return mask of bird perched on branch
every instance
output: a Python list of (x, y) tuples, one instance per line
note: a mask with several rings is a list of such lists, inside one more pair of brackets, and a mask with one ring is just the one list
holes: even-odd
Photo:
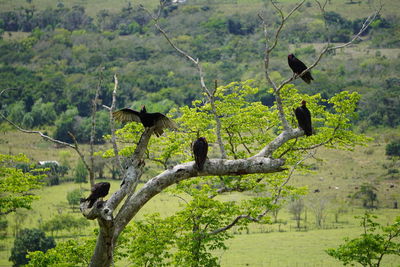
[(207, 141), (205, 137), (201, 137), (194, 141), (192, 147), (196, 165), (198, 170), (202, 170), (204, 166), (207, 157), (208, 149), (208, 145)]
[(96, 201), (100, 198), (101, 198), (105, 197), (108, 193), (110, 188), (110, 183), (106, 182), (95, 183), (94, 185), (91, 189), (91, 193), (89, 197), (85, 199), (81, 199), (81, 202), (90, 201), (88, 207), (89, 208), (91, 208)]
[[(289, 54), (288, 57), (288, 62), (289, 66), (295, 74), (300, 75), (303, 71), (307, 69), (307, 66), (301, 61), (294, 56), (294, 54)], [(299, 76), (308, 84), (312, 83), (311, 82), (311, 80), (314, 80), (312, 76), (311, 75), (310, 71), (308, 71), (303, 74), (303, 75)]]
[(304, 131), (307, 136), (311, 136), (312, 134), (312, 129), (311, 114), (309, 110), (306, 106), (306, 101), (304, 100), (300, 103), (302, 104), (301, 106), (296, 108), (295, 111), (295, 115), (297, 119), (299, 126)]
[(155, 126), (154, 132), (156, 135), (158, 137), (164, 133), (163, 128), (177, 129), (176, 123), (164, 115), (160, 113), (148, 113), (144, 105), (143, 105), (140, 112), (134, 110), (129, 108), (124, 108), (117, 111), (113, 112), (113, 116), (115, 120), (125, 123), (126, 122), (138, 122), (142, 123), (144, 127), (151, 127)]

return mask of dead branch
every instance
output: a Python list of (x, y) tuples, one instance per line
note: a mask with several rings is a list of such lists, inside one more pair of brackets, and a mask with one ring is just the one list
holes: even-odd
[(317, 66), (325, 54), (328, 52), (347, 47), (354, 43), (365, 31), (380, 13), (382, 9), (382, 5), (380, 5), (379, 9), (372, 14), (364, 21), (362, 26), (357, 34), (354, 35), (352, 39), (348, 42), (340, 45), (335, 46), (331, 46), (330, 42), (323, 48), (319, 54), (314, 62), (305, 70), (300, 74), (299, 75), (295, 74), (290, 78), (284, 81), (277, 87), (277, 91), (279, 92), (285, 85), (296, 79), (312, 69)]
[[(202, 67), (198, 58), (196, 59), (188, 54), (188, 53), (182, 50), (176, 45), (172, 41), (166, 32), (158, 23), (159, 16), (155, 16), (149, 11), (140, 4), (140, 8), (146, 12), (150, 16), (154, 22), (154, 25), (157, 29), (164, 37), (171, 46), (181, 55), (188, 60), (194, 64), (198, 72), (200, 80), (201, 87), (206, 95), (210, 103), (216, 124), (216, 131), (217, 141), (220, 149), (221, 157), (223, 159), (227, 158), (225, 148), (222, 141), (221, 132), (221, 122), (216, 110), (215, 101), (215, 95), (217, 88), (217, 83), (215, 80), (215, 87), (213, 91), (209, 90), (205, 83), (204, 73)], [(161, 4), (158, 13), (158, 15), (163, 7)]]
[[(233, 219), (233, 221), (229, 224), (224, 227), (215, 230), (209, 233), (210, 234), (217, 234), (221, 232), (225, 231), (231, 228), (235, 225), (241, 220), (243, 219), (247, 219), (253, 222), (260, 222), (261, 219), (271, 211), (271, 208), (267, 208), (266, 210), (261, 213), (256, 217), (253, 217), (248, 214), (244, 215), (240, 215)], [(314, 151), (310, 153), (305, 157), (300, 160), (294, 165), (292, 167), (287, 177), (283, 183), (277, 188), (278, 192), (273, 198), (272, 204), (274, 205), (278, 203), (281, 197), (281, 194), (285, 186), (291, 179), (295, 170), (296, 170), (297, 166), (299, 165), (307, 159), (313, 156), (316, 152)]]
[[(101, 69), (100, 76), (97, 87), (95, 93), (95, 97), (92, 101), (92, 113), (91, 124), (90, 145), (90, 161), (91, 165), (89, 169), (88, 167), (89, 173), (89, 178), (91, 186), (94, 186), (95, 182), (94, 167), (94, 146), (96, 130), (96, 119), (97, 107), (99, 100), (99, 95), (103, 78), (103, 74)], [(75, 138), (74, 141), (77, 145)]]

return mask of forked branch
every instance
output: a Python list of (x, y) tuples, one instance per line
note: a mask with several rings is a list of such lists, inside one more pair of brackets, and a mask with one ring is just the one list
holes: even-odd
[[(215, 103), (215, 94), (217, 89), (217, 85), (216, 81), (214, 90), (210, 90), (205, 83), (204, 73), (202, 67), (198, 58), (196, 59), (181, 49), (173, 42), (164, 29), (160, 26), (158, 22), (159, 16), (155, 16), (149, 11), (140, 4), (140, 8), (146, 12), (150, 16), (154, 22), (155, 26), (173, 48), (181, 55), (187, 59), (194, 64), (198, 72), (199, 77), (202, 90), (203, 90), (207, 97), (210, 103), (213, 115), (216, 122), (216, 132), (217, 140), (221, 155), (221, 158), (225, 159), (227, 157), (224, 145), (223, 144), (221, 134), (221, 121), (217, 113)], [(163, 8), (162, 1), (158, 13), (159, 14), (161, 9)]]

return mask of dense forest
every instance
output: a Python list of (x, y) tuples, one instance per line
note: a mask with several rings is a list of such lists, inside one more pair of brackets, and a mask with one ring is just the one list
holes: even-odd
[[(0, 13), (0, 77), (2, 89), (12, 89), (2, 96), (0, 109), (11, 120), (27, 128), (55, 125), (53, 136), (61, 140), (69, 141), (68, 131), (75, 133), (79, 142), (88, 142), (90, 127), (91, 100), (97, 87), (101, 86), (100, 95), (102, 103), (110, 106), (114, 72), (119, 76), (118, 107), (138, 107), (145, 103), (150, 111), (167, 112), (173, 107), (189, 104), (200, 95), (198, 77), (194, 69), (171, 48), (162, 35), (154, 28), (150, 17), (140, 8), (129, 3), (118, 12), (103, 10), (90, 17), (83, 6), (67, 7), (61, 2), (42, 10), (36, 9), (33, 1), (28, 1), (24, 6)], [(400, 42), (398, 37), (399, 21), (397, 16), (380, 16), (365, 33), (363, 37), (364, 41), (361, 51), (353, 51), (354, 56), (340, 52), (327, 56), (313, 74), (315, 80), (310, 86), (298, 81), (297, 88), (306, 93), (321, 93), (324, 98), (344, 90), (362, 92), (358, 122), (362, 129), (379, 125), (393, 127), (400, 125), (400, 102), (399, 55), (387, 55), (378, 50), (384, 48), (399, 48)], [(253, 79), (263, 81), (262, 76), (263, 33), (259, 18), (252, 13), (225, 14), (209, 5), (192, 4), (188, 2), (183, 4), (171, 4), (163, 11), (160, 23), (178, 45), (202, 61), (209, 84), (215, 80), (221, 85), (234, 81)], [(336, 43), (346, 42), (360, 29), (364, 18), (348, 19), (333, 11), (328, 11), (325, 15), (327, 26), (320, 14), (314, 14), (308, 11), (316, 3), (308, 2), (295, 19), (287, 25), (271, 62), (276, 80), (283, 79), (281, 75), (290, 75), (291, 71), (287, 65), (287, 54), (291, 52), (306, 62), (311, 62), (318, 51), (318, 43), (329, 41)], [(109, 131), (107, 111), (98, 112), (97, 142), (102, 142), (102, 136)], [(269, 107), (273, 104), (273, 96), (261, 89), (256, 98)], [(271, 14), (265, 14), (268, 24), (273, 25), (277, 23)], [(267, 87), (261, 82), (260, 88)]]

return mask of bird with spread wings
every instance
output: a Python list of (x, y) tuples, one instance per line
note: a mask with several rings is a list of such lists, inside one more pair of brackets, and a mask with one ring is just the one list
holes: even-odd
[(113, 116), (115, 120), (125, 123), (130, 122), (137, 122), (142, 123), (144, 127), (155, 127), (154, 132), (158, 138), (160, 136), (163, 134), (165, 128), (173, 129), (177, 129), (177, 126), (175, 122), (167, 117), (161, 113), (148, 113), (144, 105), (139, 112), (129, 108), (124, 108), (117, 111), (113, 112)]

